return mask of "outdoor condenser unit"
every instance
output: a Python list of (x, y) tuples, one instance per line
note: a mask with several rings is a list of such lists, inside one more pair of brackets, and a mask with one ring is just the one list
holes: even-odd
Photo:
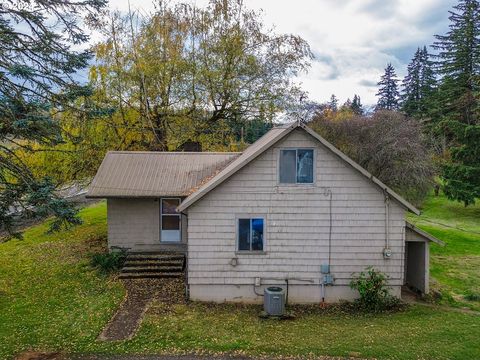
[(280, 316), (284, 315), (285, 311), (285, 301), (286, 303), (285, 294), (285, 290), (280, 287), (267, 287), (264, 291), (264, 311), (269, 315), (276, 316)]

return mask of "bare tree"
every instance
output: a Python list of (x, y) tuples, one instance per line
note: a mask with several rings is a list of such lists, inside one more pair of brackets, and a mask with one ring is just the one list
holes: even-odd
[(356, 116), (350, 119), (339, 121), (333, 121), (319, 115), (312, 120), (310, 125), (318, 132), (375, 176), (411, 201), (418, 204), (422, 201), (432, 187), (434, 182), (435, 169), (431, 153), (422, 134), (422, 128), (418, 121), (412, 120), (397, 112), (391, 111), (378, 111), (371, 117)]

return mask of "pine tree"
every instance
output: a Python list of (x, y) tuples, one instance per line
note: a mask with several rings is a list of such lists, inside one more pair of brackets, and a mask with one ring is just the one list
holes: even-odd
[(399, 107), (399, 101), (398, 80), (393, 66), (390, 62), (385, 69), (385, 72), (378, 84), (379, 90), (376, 96), (379, 96), (379, 99), (377, 103), (376, 110), (397, 110)]
[(407, 68), (407, 74), (404, 79), (402, 83), (402, 93), (401, 97), (402, 103), (402, 109), (409, 117), (418, 112), (419, 104), (421, 97), (420, 90), (420, 86), (421, 69), (422, 65), (420, 60), (422, 50), (418, 48), (412, 60)]
[(360, 96), (359, 96), (355, 94), (353, 98), (353, 103), (352, 101), (351, 107), (352, 111), (357, 115), (363, 115), (364, 111), (363, 108), (363, 104), (362, 106), (361, 101)]
[(461, 201), (466, 205), (474, 203), (480, 196), (480, 103), (479, 99), (480, 75), (480, 3), (476, 0), (460, 0), (450, 13), (450, 24), (448, 34), (436, 36), (436, 41), (433, 46), (438, 52), (435, 65), (441, 80), (438, 95), (439, 110), (434, 121), (437, 130), (441, 132), (446, 138), (450, 147), (449, 151), (450, 157), (443, 168), (444, 191), (450, 199)]
[(422, 48), (424, 49), (418, 48), (410, 64), (408, 65), (407, 74), (402, 83), (402, 93), (401, 97), (402, 103), (402, 110), (409, 116), (417, 118), (423, 118), (427, 117), (431, 98), (435, 88), (436, 82), (435, 76), (426, 46)]
[(329, 108), (333, 111), (337, 111), (338, 109), (338, 98), (334, 95), (336, 94), (332, 94), (330, 100), (328, 104)]
[[(36, 177), (31, 170), (16, 154), (13, 150), (20, 149), (30, 152), (34, 152), (34, 146), (52, 146), (61, 142), (61, 130), (54, 114), (73, 107), (72, 102), (79, 97), (90, 94), (90, 89), (86, 86), (82, 86), (73, 80), (77, 71), (87, 67), (92, 56), (89, 51), (76, 51), (72, 49), (88, 42), (88, 37), (84, 32), (81, 18), (86, 19), (89, 23), (98, 22), (99, 14), (106, 5), (106, 0), (93, 0), (76, 2), (59, 0), (32, 0), (30, 1), (2, 1), (0, 5), (0, 228), (14, 235), (17, 220), (26, 217), (36, 218), (54, 215), (56, 219), (50, 224), (53, 230), (65, 225), (79, 222), (76, 211), (69, 203), (55, 195), (55, 184), (48, 178), (41, 179)], [(20, 216), (14, 213), (13, 209), (22, 209)]]

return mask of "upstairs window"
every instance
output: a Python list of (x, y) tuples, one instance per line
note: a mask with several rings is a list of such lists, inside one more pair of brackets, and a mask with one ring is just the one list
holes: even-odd
[(264, 251), (264, 218), (242, 218), (238, 220), (238, 251)]
[(313, 184), (314, 180), (314, 153), (313, 149), (283, 149), (280, 151), (279, 172), (279, 182), (282, 184)]

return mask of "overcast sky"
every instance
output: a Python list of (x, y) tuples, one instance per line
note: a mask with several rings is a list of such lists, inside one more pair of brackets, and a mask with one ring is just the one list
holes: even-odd
[[(277, 32), (297, 34), (307, 40), (315, 56), (308, 74), (299, 78), (303, 88), (308, 91), (310, 99), (321, 102), (328, 100), (332, 92), (343, 102), (355, 93), (360, 95), (364, 104), (376, 104), (377, 83), (384, 70), (386, 63), (391, 62), (401, 78), (405, 75), (406, 67), (417, 47), (432, 44), (434, 34), (444, 34), (448, 29), (448, 12), (457, 1), (453, 0), (290, 0), (244, 0), (245, 5), (250, 8), (263, 10), (264, 23), (269, 27), (274, 26)], [(130, 0), (131, 7), (145, 12), (153, 11), (152, 0)], [(110, 8), (125, 11), (129, 8), (127, 0), (110, 0)], [(205, 4), (206, 0), (195, 0), (196, 5)]]

